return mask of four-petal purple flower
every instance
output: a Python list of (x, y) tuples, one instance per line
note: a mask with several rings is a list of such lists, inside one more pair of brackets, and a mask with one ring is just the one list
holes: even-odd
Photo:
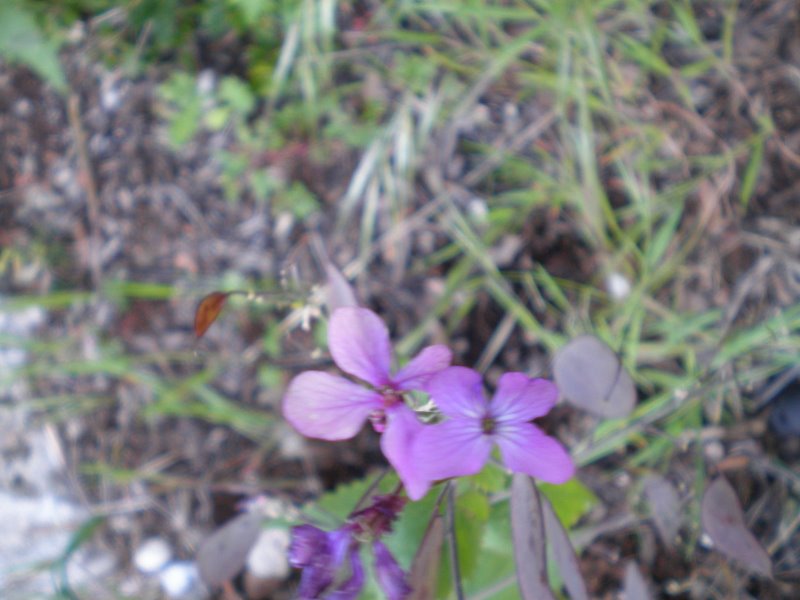
[(521, 373), (507, 373), (500, 378), (493, 399), (488, 402), (484, 394), (481, 375), (474, 370), (462, 367), (450, 367), (433, 376), (427, 384), (426, 389), (439, 409), (448, 419), (438, 424), (422, 427), (416, 434), (411, 444), (410, 463), (414, 469), (407, 492), (412, 501), (422, 497), (432, 482), (443, 479), (474, 474), (482, 469), (495, 443), (499, 448), (503, 463), (510, 471), (525, 473), (549, 483), (563, 483), (574, 475), (574, 465), (569, 455), (560, 443), (528, 421), (548, 413), (558, 399), (558, 390), (552, 382), (542, 379), (532, 379)]
[(404, 404), (402, 392), (419, 389), (435, 374), (449, 366), (452, 358), (451, 350), (443, 345), (433, 345), (425, 348), (405, 366), (393, 375), (390, 370), (392, 355), (388, 330), (382, 320), (372, 311), (358, 307), (341, 307), (333, 312), (328, 325), (328, 345), (334, 361), (341, 370), (369, 384), (363, 386), (342, 377), (319, 371), (307, 371), (293, 378), (283, 399), (283, 414), (295, 429), (305, 436), (332, 441), (348, 439), (356, 435), (369, 417), (378, 431), (383, 431), (381, 446), (384, 454), (404, 482), (418, 485), (408, 451), (410, 441), (422, 427), (413, 411)]

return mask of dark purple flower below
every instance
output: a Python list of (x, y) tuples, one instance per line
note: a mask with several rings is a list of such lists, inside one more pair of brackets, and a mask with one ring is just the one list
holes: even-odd
[(375, 573), (379, 584), (388, 600), (403, 600), (411, 591), (404, 572), (388, 549), (378, 538), (391, 530), (391, 525), (406, 502), (397, 495), (376, 496), (371, 506), (352, 514), (345, 525), (329, 533), (309, 524), (293, 527), (288, 560), (293, 567), (302, 569), (301, 581), (296, 596), (301, 600), (325, 599), (330, 600), (353, 600), (358, 597), (364, 583), (364, 572), (360, 554), (360, 542), (371, 538), (375, 562)]

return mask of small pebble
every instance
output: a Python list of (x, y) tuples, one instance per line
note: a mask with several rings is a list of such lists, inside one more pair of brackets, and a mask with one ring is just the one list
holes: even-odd
[(139, 571), (146, 574), (152, 574), (161, 570), (168, 562), (172, 556), (172, 550), (166, 541), (161, 538), (151, 538), (142, 543), (134, 555), (134, 564)]
[(299, 435), (293, 431), (287, 428), (281, 434), (279, 444), (279, 450), (281, 455), (287, 459), (300, 459), (307, 455), (307, 448), (305, 440)]
[(289, 566), (287, 555), (290, 539), (288, 530), (284, 528), (266, 528), (261, 533), (255, 545), (251, 548), (247, 560), (247, 568), (254, 575), (262, 579), (275, 578), (285, 579), (289, 573)]
[(725, 450), (721, 442), (714, 440), (705, 444), (703, 448), (703, 452), (706, 459), (707, 459), (712, 463), (717, 463), (725, 456)]
[(166, 595), (171, 598), (201, 597), (200, 589), (201, 585), (197, 568), (194, 562), (188, 561), (180, 561), (171, 563), (159, 573), (159, 582)]
[(606, 276), (605, 283), (607, 292), (612, 299), (616, 301), (622, 301), (630, 294), (631, 288), (631, 284), (625, 276), (617, 272), (611, 272)]

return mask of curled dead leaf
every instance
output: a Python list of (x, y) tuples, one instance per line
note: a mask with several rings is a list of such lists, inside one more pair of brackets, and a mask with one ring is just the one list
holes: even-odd
[(229, 292), (222, 292), (216, 291), (207, 295), (201, 299), (195, 311), (194, 330), (195, 335), (198, 339), (204, 335), (208, 329), (218, 317), (230, 294)]

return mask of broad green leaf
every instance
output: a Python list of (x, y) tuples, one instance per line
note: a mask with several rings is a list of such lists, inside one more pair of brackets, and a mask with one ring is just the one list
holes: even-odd
[(553, 506), (556, 514), (567, 531), (577, 523), (579, 519), (595, 506), (598, 501), (596, 495), (576, 478), (574, 478), (561, 485), (542, 483), (538, 484), (539, 489), (547, 498)]
[(10, 61), (24, 64), (35, 72), (58, 91), (62, 93), (67, 92), (67, 84), (55, 45), (45, 37), (31, 14), (24, 5), (14, 1), (5, 0), (0, 3), (0, 56)]
[(393, 532), (385, 538), (384, 542), (404, 569), (409, 569), (422, 541), (427, 525), (434, 511), (437, 499), (441, 490), (437, 487), (421, 499), (415, 502), (409, 502), (404, 508), (393, 528)]
[(468, 478), (468, 481), (479, 490), (488, 493), (492, 493), (499, 492), (505, 489), (507, 482), (507, 476), (503, 468), (491, 462), (487, 462), (486, 466), (478, 473)]
[[(375, 475), (351, 482), (337, 487), (332, 491), (324, 494), (317, 499), (316, 506), (326, 512), (338, 521), (337, 525), (343, 523), (349, 515), (355, 509), (357, 504), (362, 498), (369, 488), (374, 483)], [(386, 481), (390, 477), (385, 477), (376, 493), (383, 493), (381, 490), (385, 489)]]

